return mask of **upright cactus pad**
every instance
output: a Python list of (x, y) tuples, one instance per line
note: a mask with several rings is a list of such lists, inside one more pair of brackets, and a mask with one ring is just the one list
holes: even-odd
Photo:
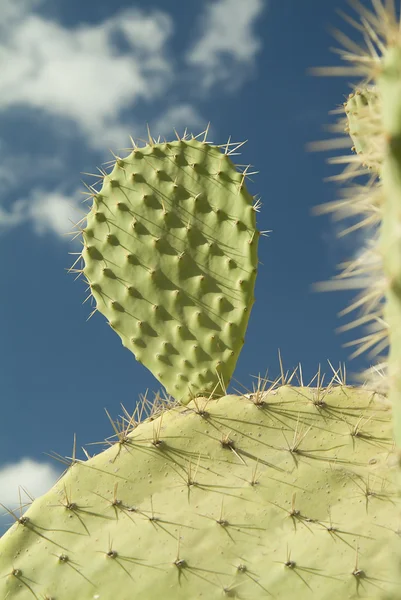
[(246, 600), (332, 600), (389, 598), (399, 600), (397, 581), (392, 572), (391, 554), (401, 550), (400, 524), (395, 487), (391, 480), (392, 441), (390, 416), (386, 400), (371, 391), (332, 383), (326, 388), (275, 386), (242, 397), (228, 396), (207, 402), (204, 398), (172, 409), (137, 425), (129, 418), (119, 428), (118, 443), (84, 462), (76, 461), (50, 492), (37, 500), (0, 541), (0, 598), (10, 600), (52, 599), (57, 600), (133, 600), (218, 600), (225, 597)]
[(93, 202), (83, 234), (84, 246), (82, 254), (85, 264), (83, 271), (95, 299), (97, 308), (121, 338), (123, 343), (155, 376), (175, 399), (185, 403), (198, 394), (222, 394), (232, 375), (241, 349), (254, 297), (254, 287), (257, 269), (257, 249), (259, 232), (256, 227), (254, 202), (245, 185), (246, 172), (240, 172), (230, 159), (228, 146), (221, 148), (193, 138), (156, 144), (151, 138), (146, 146), (134, 149), (126, 158), (117, 158), (109, 175), (104, 174), (102, 188), (93, 195)]

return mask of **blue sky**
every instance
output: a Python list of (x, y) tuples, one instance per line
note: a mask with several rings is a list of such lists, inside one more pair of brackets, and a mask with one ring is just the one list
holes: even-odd
[[(116, 419), (121, 412), (120, 402), (131, 412), (140, 394), (160, 391), (159, 382), (127, 351), (99, 313), (87, 322), (91, 307), (84, 303), (85, 285), (66, 272), (79, 246), (65, 235), (84, 214), (82, 172), (91, 172), (111, 158), (110, 152), (129, 146), (129, 136), (144, 137), (148, 123), (154, 136), (174, 137), (173, 128), (199, 133), (211, 121), (210, 138), (213, 143), (248, 140), (237, 162), (253, 164), (259, 172), (249, 185), (251, 193), (260, 195), (263, 205), (258, 217), (258, 228), (272, 232), (260, 241), (260, 266), (256, 287), (256, 297), (244, 345), (234, 377), (249, 390), (259, 373), (274, 378), (279, 374), (278, 348), (289, 371), (301, 361), (305, 380), (313, 378), (320, 363), (324, 372), (331, 373), (327, 358), (336, 367), (344, 361), (350, 374), (366, 369), (372, 362), (365, 356), (349, 361), (352, 350), (342, 345), (365, 332), (335, 333), (347, 321), (336, 316), (356, 293), (314, 293), (312, 283), (333, 277), (338, 262), (355, 255), (362, 239), (356, 234), (337, 240), (338, 226), (327, 216), (311, 216), (312, 207), (338, 198), (338, 184), (322, 181), (339, 170), (325, 163), (325, 154), (306, 152), (306, 144), (328, 137), (323, 125), (335, 122), (327, 113), (343, 102), (350, 89), (347, 79), (311, 77), (308, 67), (339, 64), (339, 58), (328, 49), (336, 44), (328, 31), (331, 24), (349, 33), (349, 28), (336, 13), (336, 8), (351, 12), (345, 0), (210, 0), (200, 1), (129, 0), (3, 0), (0, 33), (0, 275), (4, 287), (0, 299), (0, 373), (2, 389), (0, 432), (0, 503), (14, 507), (21, 484), (35, 497), (48, 490), (63, 466), (46, 455), (51, 452), (71, 456), (74, 433), (79, 447), (85, 445), (91, 454), (100, 448), (88, 445), (113, 434), (104, 407)], [(12, 521), (8, 515), (0, 520), (0, 527)], [(233, 380), (229, 392), (241, 386)]]

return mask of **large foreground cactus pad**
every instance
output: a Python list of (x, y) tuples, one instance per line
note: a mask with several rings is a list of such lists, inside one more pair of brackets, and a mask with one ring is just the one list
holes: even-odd
[(399, 598), (392, 562), (393, 544), (400, 546), (400, 518), (397, 493), (391, 479), (391, 416), (383, 398), (365, 389), (342, 386), (319, 389), (284, 386), (264, 394), (258, 393), (245, 397), (228, 396), (206, 403), (201, 399), (185, 407), (174, 408), (137, 426), (129, 435), (122, 431), (119, 442), (86, 462), (76, 462), (52, 490), (34, 502), (25, 515), (0, 541), (0, 597), (9, 600), (55, 599), (182, 600), (234, 598), (244, 599), (319, 600)]
[(246, 173), (240, 172), (232, 162), (228, 150), (194, 139), (146, 145), (133, 150), (125, 159), (117, 159), (110, 174), (104, 176), (102, 188), (95, 196), (84, 233), (84, 272), (99, 311), (104, 314), (127, 348), (151, 371), (174, 398), (184, 403), (200, 393), (222, 395), (233, 373), (242, 345), (254, 298), (254, 286), (256, 277), (258, 235), (253, 198), (245, 188)]

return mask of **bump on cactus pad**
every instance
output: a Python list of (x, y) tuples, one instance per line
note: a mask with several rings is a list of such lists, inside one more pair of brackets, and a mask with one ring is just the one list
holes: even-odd
[(99, 192), (90, 192), (93, 202), (83, 234), (84, 246), (82, 254), (85, 265), (83, 271), (96, 302), (97, 310), (104, 314), (127, 348), (149, 369), (175, 399), (185, 403), (198, 394), (222, 395), (232, 375), (242, 345), (254, 298), (254, 290), (257, 268), (257, 249), (259, 232), (256, 228), (254, 200), (245, 187), (246, 170), (241, 172), (231, 161), (230, 154), (235, 148), (214, 146), (195, 138), (159, 143), (149, 137), (149, 143), (143, 147), (135, 147), (127, 157), (116, 159), (109, 174), (103, 173), (103, 183)]
[(353, 149), (356, 153), (362, 155), (363, 165), (378, 172), (382, 163), (384, 150), (384, 141), (382, 122), (382, 111), (380, 95), (376, 86), (372, 86), (361, 89), (357, 89), (349, 95), (348, 100), (344, 104), (345, 111), (348, 123), (345, 131), (348, 132), (354, 144)]
[(384, 398), (368, 390), (332, 383), (326, 387), (264, 385), (244, 397), (230, 396), (210, 400), (197, 398), (186, 407), (178, 405), (139, 424), (126, 419), (115, 445), (86, 461), (76, 460), (51, 491), (35, 501), (20, 521), (15, 523), (0, 542), (0, 597), (18, 600), (35, 598), (147, 600), (158, 598), (180, 600), (229, 597), (254, 600), (267, 598), (337, 600), (341, 598), (398, 598), (391, 558), (393, 545), (400, 546), (400, 518), (396, 486), (391, 481), (391, 416)]

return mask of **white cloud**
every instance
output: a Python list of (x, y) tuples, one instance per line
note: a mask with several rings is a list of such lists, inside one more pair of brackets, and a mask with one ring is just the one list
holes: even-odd
[(206, 89), (217, 83), (222, 82), (231, 88), (236, 88), (242, 81), (246, 71), (253, 66), (255, 57), (262, 47), (262, 43), (254, 31), (255, 22), (262, 12), (266, 5), (266, 0), (218, 0), (207, 4), (203, 20), (201, 35), (187, 55), (187, 61), (191, 66), (200, 68), (203, 75), (203, 84)]
[(91, 145), (105, 151), (108, 149), (113, 149), (114, 153), (118, 149), (129, 149), (132, 145), (129, 135), (136, 139), (134, 128), (132, 124), (119, 122), (116, 118), (113, 122), (108, 122), (102, 130), (94, 131), (92, 136), (88, 141)]
[[(37, 153), (12, 153), (12, 148), (5, 148), (0, 154), (0, 197), (4, 197), (14, 190), (18, 190), (21, 184), (23, 173), (23, 181), (30, 184), (35, 181), (42, 180), (50, 175), (59, 177), (65, 167), (64, 159), (60, 156), (54, 155), (40, 155)], [(0, 138), (0, 150), (3, 142)]]
[(134, 18), (139, 16), (136, 11), (130, 11), (133, 18), (127, 19), (122, 19), (118, 16), (116, 20), (116, 25), (124, 34), (126, 38), (134, 49), (139, 49), (147, 53), (148, 55), (161, 54), (168, 39), (172, 33), (172, 20), (164, 13), (156, 12), (151, 16), (146, 16), (143, 14), (138, 18)]
[(43, 1), (41, 0), (1, 0), (1, 21), (0, 26), (8, 26), (14, 22), (19, 20), (26, 14)]
[[(16, 463), (6, 465), (0, 468), (0, 503), (8, 508), (13, 509), (19, 506), (19, 486), (24, 487), (32, 497), (37, 497), (42, 495), (46, 492), (53, 486), (60, 474), (56, 468), (47, 463), (42, 463), (28, 458), (24, 458)], [(22, 503), (29, 502), (29, 499), (21, 489), (21, 495)]]
[[(1, 28), (0, 57), (0, 110), (23, 105), (46, 111), (56, 116), (73, 119), (88, 138), (88, 143), (95, 147), (103, 144), (103, 139), (109, 128), (121, 135), (119, 120), (120, 112), (141, 100), (152, 100), (165, 91), (173, 78), (172, 66), (166, 57), (166, 44), (172, 33), (172, 23), (169, 16), (159, 11), (148, 14), (136, 9), (128, 9), (97, 25), (82, 25), (69, 29), (58, 23), (37, 15), (28, 13), (13, 23), (13, 28)], [(118, 51), (114, 40), (118, 37), (125, 41), (129, 49)]]
[(50, 232), (62, 237), (72, 230), (74, 226), (84, 215), (87, 211), (82, 208), (80, 212), (76, 199), (56, 192), (47, 193), (43, 193), (39, 190), (35, 190), (27, 206), (29, 219), (33, 225), (35, 231), (40, 235)]
[(174, 136), (174, 129), (180, 134), (184, 133), (185, 128), (196, 136), (201, 130), (205, 129), (207, 122), (199, 113), (194, 106), (187, 104), (181, 104), (170, 108), (152, 123), (152, 135), (157, 138), (158, 135), (164, 136), (168, 139), (172, 139)]
[(84, 207), (80, 208), (78, 204), (78, 193), (74, 196), (67, 196), (57, 191), (51, 192), (45, 192), (39, 189), (34, 189), (28, 198), (20, 199), (13, 203), (10, 210), (8, 212), (0, 207), (0, 230), (8, 230), (13, 227), (26, 223), (30, 223), (38, 235), (43, 235), (47, 233), (51, 233), (67, 241), (69, 240), (67, 234), (74, 229), (74, 224), (78, 222), (84, 216), (85, 212)]

